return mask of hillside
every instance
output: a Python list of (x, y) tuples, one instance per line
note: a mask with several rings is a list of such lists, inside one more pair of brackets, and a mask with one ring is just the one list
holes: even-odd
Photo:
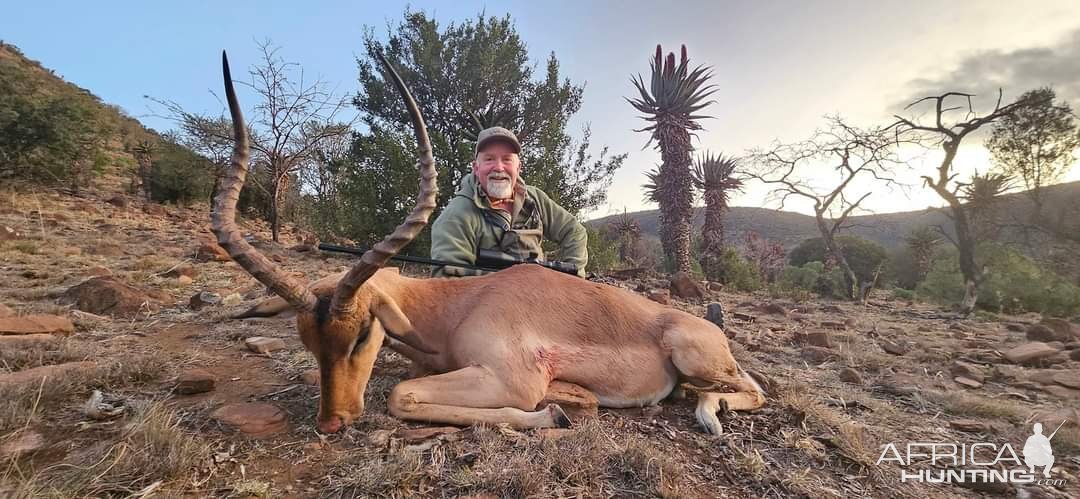
[[(819, 237), (814, 217), (798, 213), (751, 207), (733, 207), (725, 217), (725, 230), (731, 240), (742, 241), (751, 230), (766, 238), (778, 241), (789, 248), (808, 238)], [(851, 228), (846, 232), (877, 242), (890, 249), (901, 247), (907, 233), (919, 227), (941, 225), (951, 236), (952, 226), (949, 217), (942, 211), (934, 209), (925, 210), (855, 216), (850, 218)], [(1068, 220), (1080, 212), (1080, 181), (1051, 186), (1046, 189), (1047, 210), (1053, 217), (1061, 216)], [(1019, 223), (1029, 218), (1032, 211), (1032, 204), (1025, 193), (1017, 192), (1002, 196), (998, 209), (1004, 224)], [(644, 234), (651, 238), (658, 238), (658, 209), (627, 214), (638, 221)], [(1005, 228), (1001, 238), (1009, 242), (1022, 243), (1024, 238), (1017, 230)], [(591, 226), (598, 227), (604, 226), (622, 215), (612, 215), (588, 221)], [(697, 208), (693, 220), (694, 228), (699, 230), (704, 221), (703, 209)]]
[[(16, 159), (37, 158), (46, 154), (41, 151), (17, 151), (16, 149), (31, 140), (62, 135), (77, 135), (75, 142), (100, 142), (101, 151), (93, 166), (99, 175), (88, 177), (93, 182), (121, 182), (133, 172), (136, 163), (131, 154), (132, 147), (145, 140), (157, 141), (160, 135), (146, 127), (118, 107), (104, 102), (90, 91), (60, 77), (52, 70), (29, 58), (16, 46), (0, 41), (0, 180), (9, 177), (27, 177), (27, 169), (37, 166), (43, 169), (62, 168), (61, 165), (37, 165)], [(43, 177), (47, 181), (58, 181), (54, 173)], [(41, 143), (40, 148), (56, 147), (56, 143)]]

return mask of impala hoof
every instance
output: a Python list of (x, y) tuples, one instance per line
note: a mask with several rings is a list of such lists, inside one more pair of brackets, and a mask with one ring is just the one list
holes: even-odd
[(552, 417), (555, 427), (562, 428), (569, 428), (571, 425), (571, 421), (561, 407), (557, 404), (550, 404), (546, 407)]

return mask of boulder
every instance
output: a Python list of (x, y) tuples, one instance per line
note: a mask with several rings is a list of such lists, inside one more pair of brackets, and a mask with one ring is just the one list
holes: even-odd
[(1002, 354), (1005, 359), (1015, 364), (1034, 364), (1045, 358), (1056, 354), (1060, 349), (1043, 342), (1032, 342), (1018, 346), (1006, 351)]
[(54, 315), (34, 314), (35, 315), (15, 316), (0, 318), (0, 335), (18, 335), (41, 334), (45, 333), (67, 335), (74, 332), (74, 325), (68, 318)]
[(98, 315), (131, 318), (154, 312), (158, 309), (161, 301), (169, 300), (170, 296), (159, 291), (146, 291), (126, 284), (111, 276), (94, 277), (70, 288), (62, 295), (61, 300), (68, 303), (72, 303), (80, 310)]
[(689, 274), (680, 271), (671, 276), (669, 290), (673, 296), (685, 299), (703, 299), (705, 296), (705, 291), (701, 284), (692, 278)]
[(557, 380), (550, 383), (544, 399), (537, 404), (536, 410), (544, 409), (548, 404), (558, 404), (572, 421), (578, 421), (583, 418), (598, 416), (599, 401), (592, 392), (578, 385)]
[(956, 360), (950, 365), (949, 372), (955, 377), (963, 377), (981, 383), (985, 382), (985, 370), (980, 366), (960, 360)]
[(1042, 326), (1054, 331), (1054, 337), (1051, 341), (1057, 341), (1068, 342), (1080, 338), (1080, 332), (1076, 326), (1066, 320), (1058, 318), (1043, 318), (1037, 326)]
[(211, 416), (215, 419), (249, 436), (257, 438), (269, 436), (284, 430), (287, 424), (286, 413), (276, 406), (266, 403), (232, 403), (221, 407), (213, 412)]
[(707, 305), (705, 319), (715, 324), (722, 329), (724, 328), (724, 312), (721, 304), (716, 302)]
[(799, 344), (810, 345), (826, 348), (833, 348), (833, 344), (829, 332), (825, 330), (814, 330), (812, 331), (796, 331), (793, 337), (795, 342)]
[(843, 368), (839, 373), (839, 379), (843, 382), (860, 385), (864, 383), (863, 379), (860, 373), (854, 369), (847, 367), (849, 368)]

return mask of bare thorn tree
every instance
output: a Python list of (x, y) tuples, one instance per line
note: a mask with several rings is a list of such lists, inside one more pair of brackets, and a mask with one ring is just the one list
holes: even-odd
[[(968, 315), (973, 311), (978, 297), (978, 286), (983, 273), (976, 263), (975, 251), (976, 238), (967, 212), (964, 207), (963, 189), (967, 184), (956, 181), (958, 175), (953, 164), (962, 141), (971, 134), (983, 127), (1012, 114), (1034, 102), (1028, 98), (1023, 98), (1002, 107), (1002, 95), (1001, 90), (992, 111), (980, 117), (975, 111), (972, 102), (973, 93), (949, 92), (940, 95), (921, 98), (908, 105), (905, 110), (933, 103), (932, 118), (928, 125), (921, 119), (896, 116), (895, 130), (897, 139), (903, 138), (934, 147), (941, 147), (944, 154), (933, 175), (922, 176), (925, 185), (938, 194), (948, 205), (955, 228), (960, 268), (964, 281), (965, 293), (959, 310), (962, 315)], [(948, 113), (966, 110), (962, 119), (950, 120), (945, 117)], [(965, 105), (950, 106), (948, 102), (961, 100)]]
[(778, 201), (780, 210), (792, 199), (801, 199), (811, 203), (827, 255), (842, 269), (845, 281), (845, 293), (849, 299), (857, 299), (861, 283), (844, 255), (842, 246), (836, 236), (847, 227), (850, 215), (861, 208), (862, 203), (872, 194), (867, 185), (875, 182), (891, 189), (902, 186), (892, 177), (892, 172), (900, 164), (895, 155), (896, 141), (892, 132), (886, 128), (857, 128), (834, 116), (828, 118), (829, 125), (805, 141), (787, 144), (775, 144), (769, 148), (753, 150), (748, 160), (754, 166), (746, 174), (770, 187), (770, 199)]
[[(342, 121), (339, 117), (349, 106), (349, 98), (336, 96), (322, 80), (307, 81), (300, 65), (285, 61), (278, 53), (279, 49), (267, 41), (259, 43), (261, 62), (249, 69), (250, 82), (237, 82), (252, 89), (258, 96), (248, 125), (253, 167), (260, 170), (269, 204), (268, 215), (274, 241), (279, 240), (281, 205), (291, 183), (299, 177), (301, 169), (315, 161), (325, 142), (339, 139), (350, 134), (353, 121)], [(226, 165), (232, 146), (231, 123), (223, 116), (216, 118), (188, 112), (174, 102), (153, 99), (168, 110), (168, 117), (177, 123), (186, 143), (218, 165)]]

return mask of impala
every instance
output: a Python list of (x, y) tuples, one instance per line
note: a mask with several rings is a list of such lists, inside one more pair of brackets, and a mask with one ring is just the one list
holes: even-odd
[(383, 266), (422, 230), (436, 205), (436, 172), (430, 143), (422, 115), (401, 78), (380, 53), (379, 58), (388, 77), (400, 93), (410, 114), (419, 150), (420, 187), (416, 205), (402, 224), (365, 254), (350, 270), (307, 285), (279, 268), (245, 241), (235, 223), (235, 208), (248, 169), (248, 140), (224, 52), (223, 73), (235, 140), (231, 162), (216, 191), (211, 219), (218, 242), (242, 268), (277, 295), (238, 317), (271, 316), (291, 310), (296, 313), (296, 325), (305, 347), (315, 356), (319, 367), (321, 396), (317, 421), (321, 432), (336, 432), (363, 414), (365, 389), (380, 347), (385, 342), (430, 375), (402, 381), (393, 388), (388, 400), (389, 412), (400, 419), (460, 425), (505, 423), (517, 428), (566, 427), (570, 422), (557, 403), (536, 409), (553, 379), (577, 384), (595, 393), (603, 407), (628, 407), (658, 404), (682, 381), (699, 391), (696, 418), (708, 433), (722, 432), (717, 410), (754, 410), (765, 403), (761, 387), (737, 365), (722, 330), (708, 321), (659, 304), (631, 292), (527, 264), (479, 277), (430, 279), (410, 278)]

